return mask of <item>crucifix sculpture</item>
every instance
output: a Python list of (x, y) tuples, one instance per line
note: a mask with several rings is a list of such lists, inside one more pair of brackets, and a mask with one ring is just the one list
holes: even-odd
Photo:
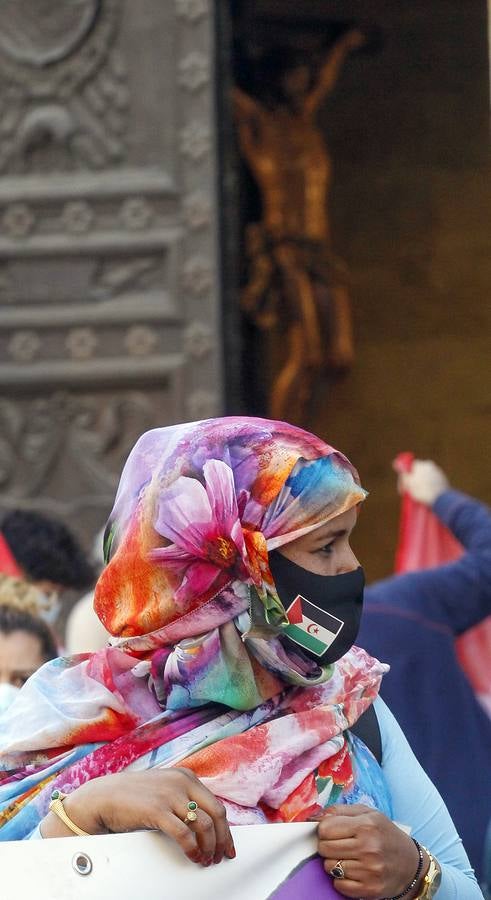
[(350, 368), (354, 356), (351, 311), (346, 268), (332, 251), (328, 204), (331, 175), (331, 162), (324, 137), (316, 122), (318, 109), (336, 84), (343, 63), (349, 53), (365, 44), (366, 38), (359, 29), (349, 29), (330, 47), (316, 75), (306, 57), (287, 60), (276, 68), (276, 97), (274, 102), (262, 102), (237, 87), (233, 91), (234, 108), (240, 150), (260, 191), (262, 206), (262, 219), (247, 228), (248, 279), (242, 293), (242, 307), (260, 329), (268, 330), (278, 329), (284, 336), (286, 357), (278, 372), (274, 374), (269, 401), (269, 414), (274, 418), (304, 423), (317, 379), (324, 373), (338, 374)]

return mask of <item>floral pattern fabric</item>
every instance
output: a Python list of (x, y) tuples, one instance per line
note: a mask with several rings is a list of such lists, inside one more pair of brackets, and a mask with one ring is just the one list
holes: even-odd
[(143, 434), (127, 460), (106, 532), (106, 566), (96, 588), (95, 609), (115, 640), (104, 651), (49, 662), (31, 678), (0, 722), (0, 840), (26, 837), (44, 815), (54, 786), (68, 792), (93, 777), (127, 768), (186, 765), (226, 804), (231, 823), (300, 820), (325, 803), (362, 795), (387, 812), (389, 802), (378, 765), (368, 764), (359, 743), (346, 733), (375, 698), (385, 667), (355, 647), (336, 664), (324, 668), (282, 644), (281, 633), (288, 621), (269, 570), (268, 552), (308, 532), (361, 502), (365, 495), (355, 470), (343, 455), (311, 434), (283, 423), (240, 416), (159, 429)]

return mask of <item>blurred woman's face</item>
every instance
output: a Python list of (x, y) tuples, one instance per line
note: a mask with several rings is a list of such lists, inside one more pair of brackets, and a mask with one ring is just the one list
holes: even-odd
[(279, 548), (278, 552), (296, 564), (315, 574), (330, 576), (348, 573), (357, 569), (360, 565), (350, 545), (350, 538), (357, 520), (357, 511), (356, 507), (337, 516), (324, 525), (320, 526), (309, 533)]
[(37, 636), (20, 629), (7, 633), (0, 631), (0, 683), (9, 684), (14, 687), (20, 688), (35, 671), (44, 663), (41, 642)]

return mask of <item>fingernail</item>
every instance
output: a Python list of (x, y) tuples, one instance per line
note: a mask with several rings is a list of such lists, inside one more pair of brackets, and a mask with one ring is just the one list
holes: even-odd
[(202, 864), (205, 868), (206, 867), (210, 866), (213, 860), (213, 857), (209, 856), (202, 859)]
[(227, 854), (230, 859), (232, 859), (236, 858), (236, 851), (234, 846), (228, 847)]

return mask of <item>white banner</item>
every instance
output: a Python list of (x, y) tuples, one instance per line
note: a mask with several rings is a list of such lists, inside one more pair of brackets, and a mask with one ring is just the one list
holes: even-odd
[(152, 832), (140, 832), (131, 834), (0, 843), (0, 893), (2, 900), (165, 900), (267, 900), (297, 900), (304, 897), (329, 899), (338, 897), (316, 854), (315, 825), (308, 823), (232, 827), (238, 857), (207, 868), (192, 863), (185, 858), (177, 846), (163, 835)]

